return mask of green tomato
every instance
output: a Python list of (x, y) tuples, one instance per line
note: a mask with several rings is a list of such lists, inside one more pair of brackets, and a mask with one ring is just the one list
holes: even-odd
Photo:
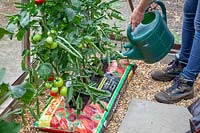
[(51, 44), (45, 43), (45, 46), (50, 49), (51, 49)]
[(49, 30), (47, 34), (48, 36), (55, 35), (57, 32), (55, 30), (51, 30), (50, 31)]
[(49, 31), (53, 34), (56, 34), (56, 31), (54, 30)]
[(68, 18), (64, 17), (63, 20), (66, 24), (67, 23), (67, 19)]
[(57, 88), (59, 87), (55, 87), (55, 86), (51, 88), (51, 91), (55, 93), (57, 93), (59, 89)]
[(34, 42), (32, 35), (31, 37), (30, 35), (29, 40), (32, 44), (36, 44), (35, 40)]
[(42, 40), (42, 36), (39, 34), (35, 34), (33, 37), (33, 41), (38, 42)]
[(83, 44), (81, 42), (78, 46), (78, 48), (82, 48), (83, 46)]
[(54, 86), (59, 87), (61, 87), (63, 84), (63, 79), (60, 77), (56, 77), (53, 82), (54, 84)]
[(53, 39), (50, 35), (49, 37), (47, 37), (46, 41), (48, 44), (52, 44), (53, 43)]
[(63, 96), (67, 96), (67, 90), (68, 90), (66, 86), (63, 86), (60, 91), (60, 95)]
[(53, 49), (57, 48), (58, 44), (57, 42), (53, 42), (50, 46), (51, 49)]
[(45, 85), (45, 87), (49, 89), (52, 88), (53, 84), (52, 82), (46, 82)]

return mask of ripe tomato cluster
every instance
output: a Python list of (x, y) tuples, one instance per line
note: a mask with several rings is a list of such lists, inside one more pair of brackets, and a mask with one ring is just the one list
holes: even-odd
[(50, 89), (50, 95), (53, 96), (59, 96), (57, 95), (65, 96), (67, 95), (67, 91), (68, 89), (64, 84), (64, 82), (62, 78), (60, 77), (54, 77), (54, 75), (51, 75), (48, 79), (48, 81), (46, 81), (45, 86), (47, 89)]

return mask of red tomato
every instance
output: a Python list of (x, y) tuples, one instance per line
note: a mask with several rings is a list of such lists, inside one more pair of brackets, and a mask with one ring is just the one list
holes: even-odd
[(54, 80), (54, 76), (53, 75), (49, 77), (48, 80), (49, 81), (53, 81)]
[(54, 96), (58, 96), (56, 95), (58, 94), (52, 91), (50, 91), (50, 95), (54, 97)]
[(35, 0), (35, 4), (39, 5), (44, 3), (45, 0)]

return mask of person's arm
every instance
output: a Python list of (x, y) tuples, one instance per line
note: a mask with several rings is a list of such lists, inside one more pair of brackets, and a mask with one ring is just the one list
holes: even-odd
[(148, 3), (152, 1), (153, 0), (140, 0), (140, 1), (137, 7), (135, 8), (130, 17), (130, 23), (132, 26), (132, 30), (134, 30), (137, 25), (141, 22), (144, 16), (145, 10), (148, 5)]

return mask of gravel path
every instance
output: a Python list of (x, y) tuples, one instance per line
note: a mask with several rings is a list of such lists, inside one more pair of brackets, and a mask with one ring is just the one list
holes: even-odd
[[(168, 66), (160, 63), (150, 64), (145, 64), (144, 62), (140, 61), (136, 61), (136, 63), (138, 67), (132, 80), (122, 96), (117, 107), (116, 111), (115, 111), (111, 120), (105, 133), (117, 133), (117, 131), (128, 109), (128, 106), (132, 99), (134, 98), (152, 101), (155, 101), (154, 96), (156, 93), (161, 91), (164, 90), (171, 85), (171, 82), (161, 82), (155, 81), (150, 77), (150, 73), (154, 70), (157, 69), (161, 69)], [(183, 100), (176, 104), (176, 105), (183, 106), (187, 107), (189, 105), (193, 102), (200, 97), (200, 87), (199, 89), (200, 83), (200, 78), (198, 78), (194, 85), (195, 92), (195, 97), (191, 100)]]

